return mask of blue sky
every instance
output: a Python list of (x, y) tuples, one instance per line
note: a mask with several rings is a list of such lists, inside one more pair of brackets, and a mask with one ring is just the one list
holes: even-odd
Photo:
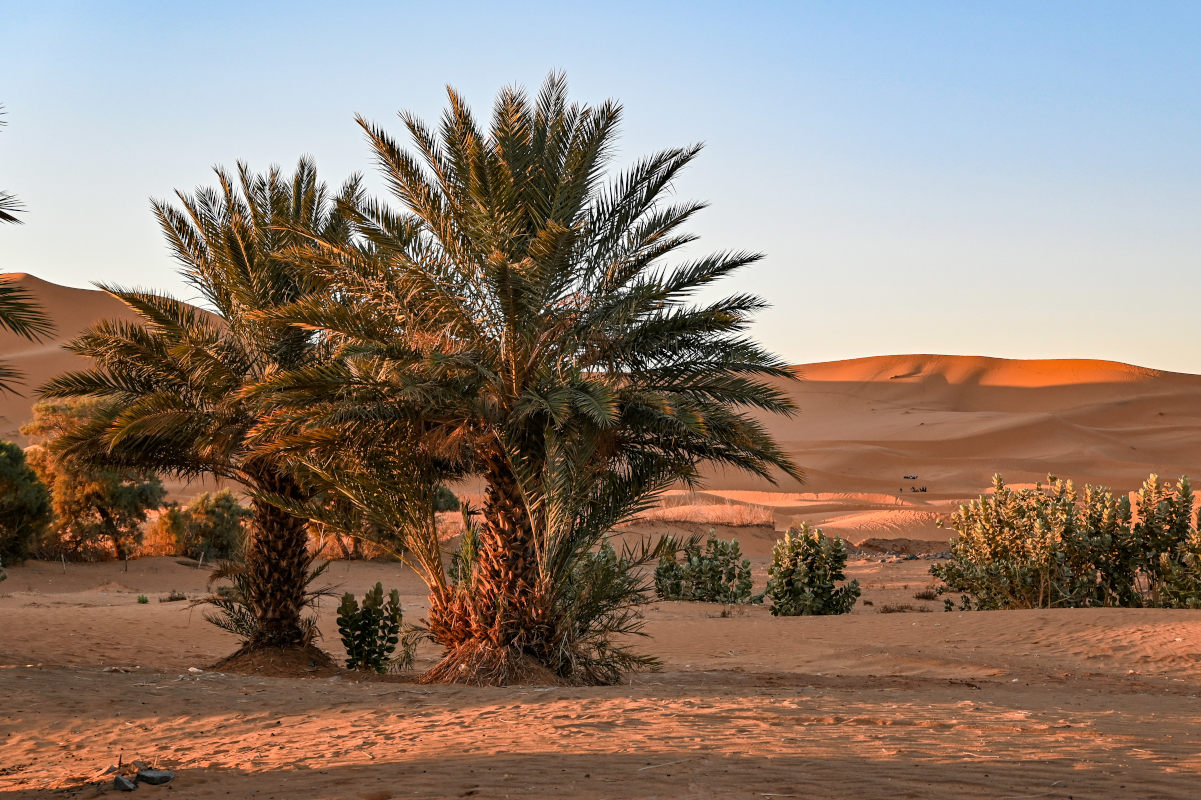
[(23, 271), (77, 287), (101, 280), (159, 288), (187, 296), (149, 211), (149, 199), (211, 182), (210, 166), (245, 159), (258, 168), (312, 154), (329, 183), (372, 168), (354, 113), (398, 128), (398, 108), (436, 119), (449, 82), (483, 115), (503, 84), (537, 86), (550, 69), (564, 70), (581, 102), (618, 98), (626, 108), (620, 157), (628, 160), (658, 148), (704, 140), (707, 149), (676, 191), (711, 204), (696, 226), (705, 247), (761, 250), (768, 258), (724, 286), (763, 293), (774, 305), (756, 322), (755, 334), (792, 363), (907, 352), (1102, 358), (1201, 373), (1201, 3), (1121, 2), (453, 4), (357, 3), (22, 3), (0, 0), (0, 95), (9, 124), (0, 137), (0, 186), (19, 195), (28, 208), (24, 225), (0, 229), (0, 271)]

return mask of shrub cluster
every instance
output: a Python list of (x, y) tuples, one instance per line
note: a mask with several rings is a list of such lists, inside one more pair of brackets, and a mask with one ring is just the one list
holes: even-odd
[(46, 487), (27, 463), (23, 450), (14, 443), (0, 442), (0, 563), (18, 563), (33, 555), (52, 521), (51, 498)]
[(727, 541), (718, 539), (711, 534), (703, 548), (695, 538), (674, 547), (674, 542), (669, 542), (655, 570), (655, 590), (661, 599), (741, 604), (753, 602), (750, 562), (742, 557), (737, 539)]
[(841, 538), (828, 538), (818, 529), (811, 529), (806, 523), (798, 527), (790, 528), (774, 547), (766, 593), (771, 602), (771, 614), (779, 616), (823, 615), (848, 613), (862, 593), (856, 580), (838, 584), (845, 580), (846, 550)]
[(244, 536), (244, 522), (250, 514), (249, 510), (240, 505), (235, 495), (229, 489), (214, 493), (202, 493), (184, 508), (174, 503), (163, 511), (156, 523), (159, 532), (174, 540), (178, 545), (180, 553), (189, 557), (210, 560), (231, 558), (241, 550)]
[(343, 595), (338, 611), (337, 623), (342, 642), (347, 654), (346, 665), (351, 669), (384, 673), (394, 666), (407, 666), (411, 661), (411, 651), (407, 647), (399, 659), (394, 659), (393, 655), (400, 640), (402, 613), (398, 591), (394, 588), (385, 599), (382, 584), (378, 582), (366, 593), (360, 606), (353, 593), (348, 592)]
[(1047, 485), (1018, 491), (1006, 486), (999, 475), (994, 478), (994, 492), (959, 508), (950, 521), (958, 535), (951, 547), (951, 559), (930, 570), (946, 584), (939, 589), (962, 592), (961, 609), (985, 609), (1108, 606), (1201, 607), (1201, 542), (1196, 525), (1192, 490), (1186, 477), (1175, 484), (1162, 484), (1154, 474), (1142, 484), (1134, 511), (1127, 496), (1116, 496), (1107, 489), (1087, 486), (1081, 498), (1071, 482), (1050, 476)]

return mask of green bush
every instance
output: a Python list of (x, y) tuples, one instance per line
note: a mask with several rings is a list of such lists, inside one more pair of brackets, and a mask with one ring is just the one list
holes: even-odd
[(841, 614), (850, 612), (861, 593), (858, 582), (854, 580), (838, 585), (840, 581), (845, 581), (846, 550), (842, 539), (826, 537), (820, 529), (811, 529), (806, 523), (798, 527), (790, 528), (774, 547), (766, 593), (771, 602), (771, 614), (778, 616), (824, 615)]
[(172, 506), (163, 511), (156, 524), (161, 532), (173, 537), (179, 545), (181, 553), (191, 558), (202, 558), (206, 560), (229, 559), (241, 551), (244, 535), (243, 521), (250, 516), (250, 511), (239, 504), (235, 495), (228, 489), (213, 494), (205, 493), (198, 496), (186, 507)]
[(1201, 607), (1201, 542), (1194, 520), (1193, 495), (1187, 477), (1174, 484), (1161, 484), (1155, 474), (1147, 478), (1137, 496), (1137, 513), (1133, 512), (1127, 495), (1117, 496), (1107, 489), (1087, 486), (1081, 499), (1071, 482), (1049, 476), (1047, 485), (1025, 490), (1009, 489), (998, 474), (994, 479), (994, 492), (960, 507), (950, 521), (958, 535), (951, 547), (951, 559), (930, 569), (945, 584), (939, 590), (962, 592), (961, 609), (985, 609), (1105, 606)]
[(0, 441), (0, 562), (11, 564), (20, 562), (32, 555), (52, 520), (51, 500), (49, 492), (26, 461), (25, 454), (18, 445)]
[(695, 538), (677, 546), (669, 542), (655, 570), (655, 589), (659, 597), (666, 600), (678, 600), (740, 604), (753, 602), (750, 560), (743, 559), (737, 539), (727, 541), (718, 539), (711, 534), (703, 549)]
[(361, 606), (351, 592), (344, 593), (338, 612), (337, 622), (342, 642), (347, 654), (346, 665), (351, 669), (384, 673), (391, 667), (410, 666), (413, 652), (407, 646), (398, 660), (392, 657), (400, 640), (402, 613), (398, 591), (393, 589), (385, 600), (382, 584), (378, 582), (365, 595)]
[(455, 511), (460, 509), (460, 502), (455, 494), (448, 488), (444, 486), (438, 486), (435, 491), (434, 500), (434, 509), (436, 512)]

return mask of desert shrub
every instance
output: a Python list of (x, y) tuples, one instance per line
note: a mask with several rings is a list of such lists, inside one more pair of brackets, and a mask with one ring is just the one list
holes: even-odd
[(460, 502), (457, 496), (449, 488), (440, 485), (436, 488), (434, 498), (434, 508), (435, 512), (455, 511), (460, 509)]
[(939, 596), (936, 587), (928, 587), (918, 592), (913, 595), (914, 599), (932, 601), (937, 600)]
[[(257, 612), (249, 600), (253, 595), (252, 577), (245, 561), (226, 560), (219, 563), (208, 578), (209, 594), (193, 602), (192, 606), (201, 605), (213, 606), (214, 611), (203, 614), (205, 620), (241, 638), (244, 643), (255, 641), (266, 618)], [(332, 594), (327, 587), (314, 588), (314, 584), (329, 566), (328, 562), (316, 564), (318, 553), (308, 552), (302, 564), (304, 571), (304, 588), (301, 609), (314, 608), (321, 597)], [(301, 644), (310, 644), (319, 634), (316, 617), (310, 616), (300, 618)]]
[(661, 556), (655, 571), (655, 590), (659, 597), (666, 600), (679, 600), (736, 604), (753, 602), (750, 560), (743, 559), (737, 539), (721, 540), (711, 534), (702, 548), (698, 540), (693, 539), (680, 544), (670, 541)]
[(766, 594), (771, 601), (771, 614), (778, 616), (824, 615), (847, 613), (852, 609), (861, 592), (858, 582), (854, 580), (838, 585), (839, 581), (845, 581), (846, 549), (841, 539), (825, 537), (820, 529), (812, 529), (806, 524), (789, 529), (773, 549), (773, 560), (770, 568)]
[(182, 554), (191, 558), (218, 559), (229, 559), (241, 551), (244, 535), (244, 522), (250, 515), (250, 511), (239, 504), (235, 495), (229, 489), (214, 493), (202, 493), (185, 507), (173, 505), (164, 510), (155, 523), (160, 532), (174, 538)]
[(17, 444), (0, 441), (0, 562), (11, 564), (18, 563), (31, 555), (52, 521), (51, 498), (46, 487), (27, 463), (25, 454)]
[(347, 653), (346, 666), (351, 669), (384, 673), (391, 668), (410, 666), (412, 662), (412, 649), (406, 647), (399, 658), (392, 657), (401, 638), (401, 629), (403, 618), (398, 591), (394, 588), (385, 599), (382, 584), (378, 582), (365, 594), (361, 606), (353, 594), (348, 592), (343, 595), (338, 611), (337, 623), (342, 643)]
[(1024, 490), (1010, 489), (998, 474), (994, 479), (994, 492), (960, 507), (950, 520), (958, 536), (951, 546), (951, 559), (930, 569), (945, 585), (939, 589), (962, 592), (961, 609), (1109, 606), (1201, 607), (1201, 543), (1194, 520), (1194, 502), (1187, 477), (1174, 484), (1162, 484), (1154, 474), (1145, 481), (1137, 496), (1137, 510), (1133, 512), (1129, 499), (1102, 488), (1087, 486), (1081, 499), (1071, 482), (1050, 476), (1047, 484)]
[(72, 435), (91, 424), (98, 404), (94, 401), (83, 400), (59, 403), (39, 403), (35, 405), (33, 421), (20, 430), (40, 445), (29, 449), (29, 464), (50, 492), (54, 520), (38, 547), (41, 556), (91, 560), (115, 556), (120, 559), (129, 558), (142, 539), (143, 527), (151, 510), (161, 507), (166, 492), (157, 476), (147, 471), (88, 465), (75, 458), (54, 454), (54, 443), (62, 437)]

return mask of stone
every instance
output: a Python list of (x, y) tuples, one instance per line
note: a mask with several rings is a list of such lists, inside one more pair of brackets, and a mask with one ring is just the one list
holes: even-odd
[(114, 778), (113, 785), (114, 788), (121, 791), (131, 792), (136, 790), (136, 784), (134, 780), (124, 776), (119, 775)]
[(160, 785), (165, 784), (174, 779), (175, 773), (167, 770), (151, 769), (140, 769), (137, 774), (138, 781), (153, 785)]

